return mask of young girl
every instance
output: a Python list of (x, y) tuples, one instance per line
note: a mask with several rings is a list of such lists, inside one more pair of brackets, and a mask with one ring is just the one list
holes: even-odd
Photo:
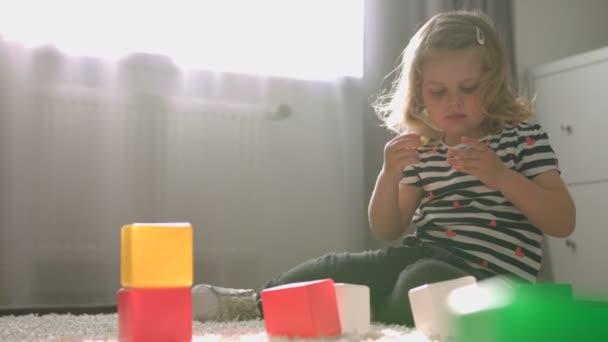
[[(369, 285), (372, 316), (375, 321), (413, 325), (407, 292), (415, 286), (471, 275), (480, 280), (496, 276), (530, 282), (535, 282), (542, 259), (541, 241), (543, 233), (557, 237), (566, 237), (574, 230), (575, 206), (560, 177), (556, 158), (545, 133), (539, 125), (526, 123), (531, 114), (527, 103), (515, 96), (508, 81), (509, 72), (503, 49), (489, 20), (479, 13), (457, 11), (436, 15), (419, 29), (405, 49), (400, 74), (389, 93), (380, 97), (375, 108), (388, 127), (400, 133), (385, 145), (383, 167), (379, 174), (369, 205), (369, 222), (376, 237), (385, 240), (397, 239), (413, 227), (413, 234), (405, 236), (401, 246), (359, 253), (332, 253), (306, 262), (271, 280), (264, 288), (302, 281), (332, 277), (335, 282)], [(200, 285), (193, 288), (195, 320), (250, 318), (259, 314), (255, 307), (255, 292)]]

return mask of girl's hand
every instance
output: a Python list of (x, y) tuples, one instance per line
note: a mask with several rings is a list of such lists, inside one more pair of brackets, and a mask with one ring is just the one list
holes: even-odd
[(403, 171), (406, 167), (419, 161), (419, 154), (416, 148), (422, 147), (421, 135), (414, 133), (408, 133), (398, 136), (389, 141), (384, 148), (384, 160), (382, 172), (385, 175), (398, 182), (401, 180)]
[(464, 137), (460, 140), (471, 148), (467, 150), (455, 149), (449, 149), (447, 153), (448, 157), (447, 161), (454, 169), (478, 177), (487, 187), (498, 190), (503, 178), (507, 175), (509, 170), (506, 166), (493, 150), (484, 143), (472, 138)]

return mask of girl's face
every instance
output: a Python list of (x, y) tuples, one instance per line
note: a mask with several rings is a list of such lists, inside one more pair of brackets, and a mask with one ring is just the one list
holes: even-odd
[(444, 133), (444, 141), (449, 145), (460, 143), (460, 137), (465, 136), (479, 138), (485, 136), (481, 126), (484, 116), (481, 104), (479, 86), (483, 70), (482, 60), (477, 47), (458, 50), (437, 50), (432, 52), (424, 61), (422, 65), (422, 98), (430, 119), (434, 126)]

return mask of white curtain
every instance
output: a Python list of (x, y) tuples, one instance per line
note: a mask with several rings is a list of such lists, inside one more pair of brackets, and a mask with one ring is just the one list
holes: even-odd
[(362, 113), (365, 104), (359, 80), (344, 78), (331, 82), (295, 80), (204, 71), (186, 72), (166, 57), (140, 54), (113, 63), (97, 58), (71, 56), (49, 47), (29, 48), (0, 39), (0, 309), (50, 306), (113, 305), (119, 286), (120, 226), (135, 222), (190, 221), (194, 226), (195, 281), (235, 287), (257, 287), (295, 263), (331, 250), (361, 250), (366, 229), (363, 168)]

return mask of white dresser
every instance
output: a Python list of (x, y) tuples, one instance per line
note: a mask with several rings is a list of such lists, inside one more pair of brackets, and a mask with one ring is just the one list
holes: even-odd
[(553, 281), (571, 283), (577, 296), (582, 297), (608, 296), (608, 47), (538, 66), (531, 71), (529, 76), (530, 94), (536, 97), (534, 104), (536, 121), (544, 127), (550, 139), (558, 157), (563, 178), (568, 186), (576, 204), (577, 212), (575, 233), (565, 239), (547, 238), (549, 262), (549, 274)]

